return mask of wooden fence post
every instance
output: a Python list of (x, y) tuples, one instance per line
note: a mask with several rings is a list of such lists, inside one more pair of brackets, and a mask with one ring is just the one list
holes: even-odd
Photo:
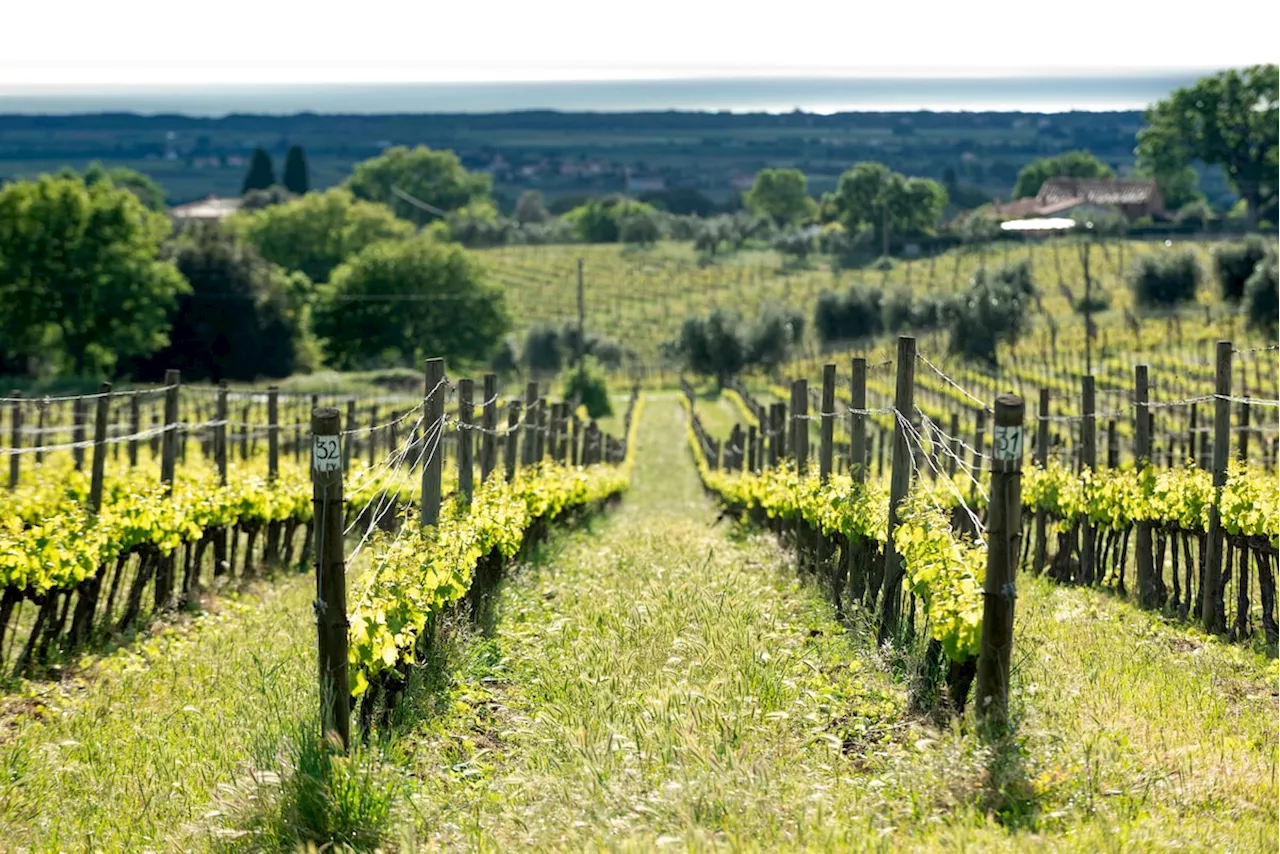
[(975, 424), (974, 443), (972, 459), (972, 470), (970, 474), (970, 504), (975, 503), (978, 485), (983, 468), (983, 460), (985, 437), (986, 411), (981, 409), (975, 409)]
[[(1150, 521), (1138, 520), (1136, 524), (1136, 566), (1140, 608), (1157, 609), (1163, 605), (1165, 597), (1162, 568), (1154, 566), (1152, 528)], [(1151, 421), (1148, 403), (1149, 393), (1148, 365), (1136, 365), (1135, 370), (1134, 400), (1135, 404), (1135, 471), (1140, 472), (1151, 466)]]
[(497, 376), (493, 373), (485, 373), (483, 379), (482, 434), (480, 460), (482, 485), (488, 480), (496, 466), (496, 436), (498, 412), (497, 407)]
[(757, 439), (757, 427), (753, 424), (748, 424), (746, 441), (747, 443), (747, 462), (746, 460), (747, 471), (754, 474), (757, 470), (757, 464), (758, 460), (756, 443)]
[[(1212, 473), (1215, 497), (1219, 496), (1226, 479), (1229, 452), (1232, 346), (1230, 341), (1218, 341), (1216, 352), (1215, 404)], [(1218, 504), (1216, 500), (1209, 507), (1208, 540), (1206, 550), (1202, 611), (1204, 629), (1207, 633), (1216, 634), (1225, 631), (1225, 606), (1223, 600), (1222, 576), (1223, 532)]]
[[(1092, 374), (1086, 374), (1081, 377), (1082, 386), (1081, 471), (1096, 471), (1096, 416), (1095, 379)], [(1096, 577), (1095, 545), (1096, 541), (1096, 530), (1086, 517), (1081, 521), (1080, 564), (1080, 583), (1090, 585), (1102, 579)]]
[(808, 385), (806, 379), (799, 379), (792, 382), (791, 418), (790, 422), (793, 433), (792, 450), (798, 474), (802, 477), (807, 474), (809, 429), (807, 421), (808, 403)]
[(164, 417), (165, 429), (162, 439), (162, 456), (161, 479), (167, 491), (171, 491), (175, 473), (178, 438), (177, 432), (179, 398), (181, 377), (179, 371), (170, 369), (165, 372), (165, 380)]
[(459, 415), (458, 434), (459, 443), (458, 464), (458, 490), (464, 501), (469, 504), (474, 492), (474, 474), (472, 431), (474, 418), (473, 383), (472, 379), (460, 379), (458, 386), (458, 411)]
[(318, 407), (311, 412), (313, 491), (316, 520), (316, 597), (315, 608), (317, 629), (322, 732), (328, 737), (335, 736), (345, 753), (350, 744), (350, 694), (348, 679), (348, 629), (344, 545), (345, 513), (339, 412), (336, 408)]
[(960, 416), (958, 412), (952, 412), (950, 418), (950, 433), (951, 437), (950, 446), (951, 451), (948, 462), (948, 472), (950, 476), (955, 477), (962, 451), (961, 442), (959, 435), (960, 431)]
[(227, 486), (227, 446), (228, 392), (227, 383), (224, 379), (219, 384), (216, 394), (214, 441), (214, 458), (219, 473), (220, 485)]
[(536, 440), (537, 432), (538, 386), (536, 382), (531, 381), (527, 383), (526, 387), (524, 409), (524, 434), (522, 465), (527, 467), (533, 465), (535, 461)]
[(342, 445), (343, 457), (342, 457), (344, 473), (350, 471), (352, 457), (355, 451), (357, 441), (355, 432), (357, 420), (356, 407), (356, 401), (354, 397), (347, 399), (345, 424), (347, 425), (348, 435)]
[(138, 462), (139, 439), (137, 438), (142, 428), (141, 401), (139, 392), (135, 391), (130, 394), (129, 407), (129, 433), (131, 437), (128, 442), (128, 458), (130, 467), (136, 467)]
[(88, 505), (90, 513), (96, 515), (100, 510), (102, 500), (107, 450), (106, 444), (112, 385), (104, 381), (99, 388), (99, 395), (96, 401), (93, 441), (93, 455), (91, 463), (91, 481)]
[(899, 336), (897, 348), (897, 370), (894, 409), (895, 424), (887, 537), (884, 552), (883, 589), (879, 622), (878, 638), (881, 643), (896, 636), (901, 608), (901, 591), (904, 568), (893, 541), (899, 507), (906, 496), (910, 483), (911, 466), (910, 457), (911, 451), (904, 423), (914, 410), (914, 371), (916, 359), (916, 338), (907, 336)]
[[(437, 524), (439, 516), (442, 484), (442, 464), (444, 440), (444, 407), (447, 390), (445, 386), (445, 364), (442, 358), (427, 359), (426, 365), (423, 408), (425, 416), (423, 428), (424, 444), (424, 463), (422, 467), (421, 490), (420, 527)], [(427, 450), (434, 440), (435, 450)]]
[(279, 392), (277, 386), (268, 386), (268, 482), (274, 482), (278, 476), (279, 458), (279, 407), (278, 402)]
[(869, 459), (866, 438), (866, 374), (867, 370), (865, 357), (852, 358), (850, 388), (851, 410), (850, 417), (850, 442), (849, 473), (855, 482), (865, 482)]
[[(74, 466), (76, 471), (83, 471), (85, 452), (84, 444), (85, 440), (86, 407), (83, 396), (75, 396), (73, 403), (73, 450)], [(166, 407), (166, 424), (177, 422), (176, 414), (170, 421)]]
[[(1039, 393), (1039, 401), (1036, 442), (1036, 464), (1042, 470), (1047, 467), (1049, 436), (1050, 397), (1048, 388), (1040, 388)], [(1035, 537), (1033, 565), (1033, 573), (1038, 575), (1043, 571), (1047, 557), (1047, 510), (1043, 507), (1037, 507), (1035, 514)]]
[(994, 419), (991, 485), (987, 531), (988, 556), (984, 588), (983, 620), (976, 680), (976, 696), (979, 714), (987, 727), (1002, 728), (1006, 722), (1016, 593), (1014, 567), (1019, 552), (1021, 501), (1022, 434), (1025, 409), (1020, 397), (1006, 394), (996, 397)]
[(514, 480), (518, 463), (517, 455), (519, 446), (519, 439), (521, 404), (519, 400), (513, 400), (509, 403), (508, 416), (508, 422), (504, 457), (505, 467), (505, 480), (510, 483)]
[(768, 420), (769, 428), (768, 459), (768, 467), (773, 470), (778, 467), (782, 455), (780, 446), (783, 427), (783, 421), (781, 413), (782, 403), (771, 403), (769, 409), (769, 416)]
[(824, 364), (820, 419), (820, 435), (819, 468), (820, 479), (824, 484), (830, 479), (833, 465), (833, 452), (836, 367), (834, 363)]
[[(22, 424), (23, 418), (21, 392), (14, 389), (11, 393), (12, 402), (10, 406), (11, 412), (11, 440), (10, 447), (15, 452), (10, 454), (9, 467), (9, 485), (10, 491), (16, 489), (20, 476), (20, 453), (16, 452), (23, 447), (22, 434)], [(37, 444), (43, 444), (43, 437), (37, 437)]]

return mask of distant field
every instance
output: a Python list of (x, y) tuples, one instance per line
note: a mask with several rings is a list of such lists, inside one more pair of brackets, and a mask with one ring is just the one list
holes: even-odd
[[(785, 265), (778, 254), (769, 250), (751, 250), (720, 256), (704, 265), (690, 244), (665, 242), (649, 249), (609, 245), (498, 248), (478, 252), (503, 288), (518, 333), (541, 323), (561, 324), (576, 318), (576, 259), (583, 258), (587, 329), (606, 336), (633, 350), (639, 363), (656, 366), (661, 343), (677, 334), (684, 317), (718, 308), (734, 309), (751, 317), (771, 300), (802, 312), (806, 320), (806, 351), (814, 352), (818, 342), (812, 332), (813, 313), (819, 294), (826, 290), (841, 291), (858, 282), (883, 288), (909, 287), (916, 294), (952, 292), (965, 286), (978, 268), (1030, 257), (1036, 284), (1042, 293), (1043, 315), (1053, 317), (1061, 327), (1083, 322), (1073, 315), (1060, 286), (1069, 286), (1078, 298), (1084, 294), (1082, 258), (1077, 244), (997, 245), (980, 250), (953, 250), (933, 258), (899, 262), (888, 273), (869, 268), (838, 271), (822, 259), (800, 269)], [(1125, 241), (1094, 245), (1089, 254), (1095, 293), (1110, 300), (1110, 309), (1094, 316), (1101, 331), (1124, 329), (1124, 310), (1133, 304), (1123, 273), (1139, 255), (1164, 250), (1162, 241)], [(1217, 306), (1216, 285), (1211, 276), (1211, 244), (1192, 244), (1205, 266), (1206, 278), (1199, 299), (1204, 306)]]

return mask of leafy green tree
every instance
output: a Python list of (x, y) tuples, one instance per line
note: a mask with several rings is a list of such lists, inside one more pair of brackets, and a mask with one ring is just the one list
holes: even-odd
[(662, 236), (662, 229), (658, 212), (654, 210), (633, 212), (619, 218), (619, 240), (624, 243), (646, 245), (651, 245), (659, 241)]
[(603, 365), (593, 356), (585, 356), (581, 370), (575, 370), (565, 373), (562, 385), (562, 397), (566, 400), (578, 399), (586, 408), (588, 416), (593, 419), (603, 418), (611, 415), (613, 411), (609, 394), (608, 381)]
[(753, 185), (743, 198), (746, 208), (753, 213), (767, 216), (780, 225), (794, 224), (816, 213), (817, 205), (807, 192), (807, 180), (803, 172), (796, 168), (761, 169), (756, 175)]
[(815, 309), (815, 328), (822, 342), (829, 345), (837, 343), (863, 340), (881, 333), (883, 329), (882, 293), (880, 289), (855, 284), (842, 294), (824, 290), (819, 296)]
[(803, 337), (805, 320), (803, 314), (775, 303), (769, 303), (764, 306), (759, 315), (745, 330), (746, 355), (745, 364), (758, 366), (772, 373), (781, 367), (790, 357), (795, 347), (799, 345)]
[(85, 169), (84, 178), (85, 186), (92, 186), (105, 179), (119, 188), (128, 190), (136, 196), (149, 211), (166, 212), (166, 193), (160, 185), (147, 175), (126, 167), (105, 168), (100, 162), (94, 161)]
[(1278, 286), (1277, 253), (1273, 250), (1258, 264), (1246, 284), (1244, 303), (1247, 313), (1249, 325), (1274, 340), (1277, 335), (1277, 328), (1280, 323), (1280, 290)]
[(1259, 235), (1250, 235), (1242, 242), (1225, 244), (1214, 251), (1214, 265), (1223, 298), (1227, 302), (1238, 303), (1244, 296), (1246, 283), (1252, 275), (1256, 267), (1268, 254), (1269, 248), (1267, 240)]
[(261, 147), (256, 147), (253, 153), (249, 167), (242, 185), (242, 195), (252, 190), (265, 190), (276, 183), (274, 168), (269, 153)]
[(51, 346), (77, 376), (110, 371), (119, 359), (151, 353), (167, 344), (168, 316), (179, 296), (190, 289), (174, 265), (159, 258), (160, 246), (172, 227), (167, 216), (147, 210), (134, 193), (104, 180), (87, 187), (82, 179), (47, 176), (35, 180), (16, 182), (0, 190), (0, 343), (10, 354), (37, 355)]
[(296, 195), (305, 195), (309, 190), (309, 172), (307, 160), (304, 149), (298, 145), (293, 145), (287, 151), (281, 181), (284, 187), (290, 192)]
[(560, 330), (552, 326), (543, 326), (532, 327), (526, 335), (521, 357), (521, 363), (534, 374), (554, 374), (560, 371), (564, 360), (564, 348)]
[(1250, 225), (1257, 223), (1260, 210), (1275, 198), (1277, 189), (1277, 141), (1280, 134), (1280, 70), (1274, 63), (1227, 71), (1200, 79), (1192, 86), (1180, 89), (1145, 111), (1146, 127), (1139, 131), (1137, 152), (1140, 166), (1158, 176), (1176, 175), (1195, 163), (1222, 166), (1232, 189), (1246, 201)]
[(479, 200), (488, 199), (491, 189), (491, 177), (486, 174), (470, 174), (453, 151), (436, 151), (421, 145), (412, 149), (402, 146), (387, 148), (378, 156), (356, 164), (346, 184), (355, 198), (387, 205), (401, 218), (420, 224), (430, 221), (439, 215), (413, 204), (392, 191), (397, 188), (420, 202), (447, 213)]
[(907, 178), (879, 163), (862, 161), (841, 175), (832, 201), (840, 220), (848, 231), (855, 233), (863, 226), (870, 226), (881, 244), (886, 242), (885, 224), (893, 233), (916, 234), (925, 232), (937, 224), (946, 206), (946, 192), (937, 182), (922, 178)]
[(536, 190), (528, 190), (521, 194), (514, 212), (514, 217), (520, 224), (535, 224), (548, 222), (551, 216), (544, 203), (542, 193)]
[(250, 212), (259, 210), (293, 200), (298, 197), (282, 185), (275, 185), (264, 190), (251, 190), (243, 195), (239, 210)]
[(1031, 301), (1035, 295), (1035, 288), (1028, 265), (1024, 261), (990, 271), (982, 268), (974, 276), (967, 290), (935, 310), (948, 330), (948, 349), (954, 354), (995, 367), (997, 362), (997, 345), (1002, 342), (1012, 344), (1019, 339), (1029, 324)]
[(1044, 182), (1052, 178), (1066, 178), (1099, 179), (1112, 177), (1113, 171), (1089, 152), (1080, 150), (1066, 152), (1062, 154), (1036, 160), (1024, 167), (1019, 171), (1012, 195), (1014, 199), (1036, 196)]
[(167, 368), (181, 369), (184, 379), (252, 381), (260, 377), (285, 377), (296, 371), (316, 367), (316, 346), (309, 333), (311, 284), (302, 273), (286, 271), (263, 260), (253, 247), (238, 240), (231, 230), (215, 223), (192, 223), (167, 247), (166, 254), (191, 285), (191, 293), (181, 296), (171, 318), (170, 345), (133, 365), (135, 375), (156, 378)]
[(1191, 248), (1141, 255), (1129, 272), (1129, 284), (1138, 305), (1144, 308), (1168, 308), (1194, 301), (1203, 273), (1199, 260)]
[(623, 196), (609, 196), (601, 199), (592, 199), (564, 214), (564, 220), (572, 225), (578, 238), (589, 243), (611, 243), (620, 241), (623, 223), (630, 218), (658, 215), (656, 209), (651, 206)]
[(338, 265), (367, 246), (383, 240), (409, 237), (415, 232), (412, 224), (398, 218), (384, 205), (356, 200), (343, 188), (332, 188), (324, 192), (310, 193), (295, 200), (249, 213), (238, 213), (232, 219), (233, 225), (242, 237), (254, 246), (265, 259), (287, 269), (302, 271), (312, 282), (325, 282)]
[(410, 239), (382, 241), (368, 246), (334, 270), (327, 287), (322, 289), (316, 319), (316, 333), (325, 341), (331, 364), (340, 369), (419, 364), (427, 357), (440, 356), (456, 361), (482, 363), (502, 340), (509, 326), (500, 289), (489, 282), (479, 261), (458, 244), (439, 242), (426, 235)]

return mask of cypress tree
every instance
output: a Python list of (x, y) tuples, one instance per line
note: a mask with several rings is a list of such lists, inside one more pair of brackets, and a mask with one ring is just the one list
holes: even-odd
[(251, 162), (242, 187), (242, 194), (256, 189), (265, 190), (275, 184), (275, 177), (273, 165), (270, 156), (266, 150), (261, 147), (257, 147), (252, 156)]
[(289, 148), (286, 155), (282, 176), (282, 182), (286, 189), (297, 195), (307, 194), (309, 188), (308, 166), (304, 150), (301, 146), (295, 145)]

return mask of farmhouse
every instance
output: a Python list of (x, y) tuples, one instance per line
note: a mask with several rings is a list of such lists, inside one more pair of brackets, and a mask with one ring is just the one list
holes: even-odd
[(1034, 198), (1025, 198), (1003, 204), (998, 201), (993, 204), (994, 212), (1002, 218), (1091, 216), (1101, 211), (1116, 210), (1131, 221), (1143, 217), (1159, 219), (1167, 216), (1160, 193), (1154, 182), (1142, 180), (1054, 178), (1045, 181)]
[(170, 208), (169, 213), (175, 220), (219, 220), (238, 210), (243, 202), (241, 198), (221, 198), (211, 194), (205, 199)]

